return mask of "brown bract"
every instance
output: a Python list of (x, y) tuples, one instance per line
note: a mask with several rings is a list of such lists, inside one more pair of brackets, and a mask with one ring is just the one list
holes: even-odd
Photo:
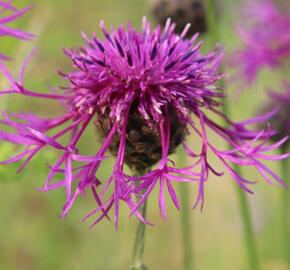
[(181, 1), (165, 0), (153, 0), (151, 6), (151, 12), (153, 16), (159, 24), (164, 25), (169, 16), (176, 24), (175, 32), (181, 33), (187, 23), (190, 23), (191, 25), (190, 29), (187, 34), (187, 37), (190, 37), (197, 32), (202, 33), (207, 32), (207, 26), (205, 9), (205, 5), (203, 0), (185, 0)]
[[(147, 123), (138, 110), (137, 106), (137, 102), (134, 102), (131, 107), (130, 113), (129, 115), (126, 136), (126, 143), (125, 162), (133, 171), (142, 172), (148, 171), (149, 168), (155, 164), (161, 159), (162, 153), (161, 135), (160, 134), (159, 124), (153, 122)], [(178, 118), (174, 109), (169, 106), (170, 124), (171, 129), (170, 132), (170, 141), (169, 154), (172, 154), (181, 142), (186, 133), (186, 128), (185, 124), (181, 123)], [(107, 137), (113, 124), (108, 117), (109, 111), (106, 112), (107, 117), (103, 117), (99, 120), (96, 123), (97, 130), (102, 140)], [(116, 133), (109, 147), (110, 152), (115, 156), (117, 156), (120, 142), (120, 134)]]

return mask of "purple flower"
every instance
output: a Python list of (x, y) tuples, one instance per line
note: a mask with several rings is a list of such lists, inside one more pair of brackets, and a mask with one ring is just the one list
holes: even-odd
[[(210, 175), (220, 176), (224, 173), (217, 172), (208, 159), (209, 151), (216, 155), (226, 170), (244, 190), (252, 193), (247, 185), (255, 182), (240, 177), (232, 168), (230, 163), (255, 167), (270, 184), (274, 185), (271, 179), (283, 185), (282, 180), (273, 172), (263, 164), (262, 160), (280, 160), (290, 155), (271, 156), (264, 153), (278, 147), (285, 142), (287, 138), (269, 146), (267, 142), (273, 132), (269, 129), (259, 132), (247, 129), (246, 126), (267, 119), (276, 112), (235, 124), (218, 110), (222, 105), (220, 99), (226, 97), (222, 89), (217, 88), (217, 83), (222, 77), (217, 71), (223, 56), (216, 48), (206, 56), (199, 51), (202, 42), (193, 45), (197, 38), (197, 34), (189, 40), (184, 39), (190, 25), (187, 25), (181, 35), (174, 34), (174, 26), (168, 18), (164, 31), (159, 27), (152, 31), (149, 23), (144, 19), (141, 33), (131, 27), (129, 23), (127, 31), (122, 25), (108, 33), (102, 21), (100, 27), (106, 39), (101, 40), (94, 35), (90, 38), (82, 34), (87, 44), (77, 49), (65, 50), (66, 55), (71, 59), (75, 70), (66, 74), (58, 72), (68, 83), (59, 89), (64, 93), (43, 94), (27, 90), (23, 84), (23, 72), (32, 54), (25, 62), (16, 81), (0, 61), (0, 68), (11, 84), (11, 88), (2, 91), (3, 94), (16, 93), (32, 98), (42, 98), (60, 101), (66, 108), (64, 115), (53, 119), (45, 119), (26, 113), (16, 114), (9, 112), (3, 113), (2, 124), (15, 128), (15, 133), (0, 132), (0, 139), (25, 146), (24, 151), (1, 164), (14, 162), (26, 158), (20, 172), (36, 154), (46, 146), (54, 149), (60, 153), (60, 157), (54, 165), (49, 165), (50, 172), (42, 191), (65, 187), (67, 199), (60, 217), (65, 217), (77, 197), (91, 191), (97, 203), (97, 208), (87, 215), (86, 219), (94, 214), (100, 213), (93, 225), (108, 215), (109, 211), (113, 208), (115, 213), (115, 224), (118, 225), (119, 202), (125, 202), (132, 213), (147, 224), (138, 209), (155, 187), (159, 186), (159, 205), (161, 216), (166, 219), (165, 193), (166, 189), (178, 210), (179, 204), (172, 182), (195, 182), (198, 186), (198, 193), (195, 206), (204, 204), (204, 186)], [(78, 142), (89, 125), (95, 125), (103, 143), (93, 156), (84, 155), (79, 148)], [(110, 178), (105, 181), (95, 176), (108, 151), (117, 156)], [(191, 165), (183, 168), (177, 168), (169, 156), (180, 143), (191, 160)], [(231, 145), (233, 150), (220, 150), (208, 134), (209, 130)], [(190, 133), (194, 133), (200, 141), (200, 149), (191, 150), (185, 141), (185, 136)], [(125, 162), (134, 170), (140, 170), (144, 175), (138, 176), (124, 173)], [(229, 127), (224, 127), (211, 118), (213, 114), (228, 121)], [(63, 174), (63, 179), (56, 182), (52, 180), (56, 174)], [(61, 137), (70, 138), (64, 145), (59, 142)], [(149, 169), (154, 163), (158, 163), (156, 169)], [(138, 204), (134, 202), (134, 196), (139, 198)], [(73, 181), (78, 184), (73, 188)]]
[[(29, 40), (31, 39), (35, 36), (31, 34), (18, 29), (14, 29), (7, 26), (6, 24), (8, 24), (15, 21), (15, 20), (21, 16), (26, 12), (32, 8), (32, 6), (29, 6), (19, 11), (11, 5), (12, 0), (8, 2), (0, 1), (0, 37), (6, 36), (10, 36), (15, 38), (25, 40)], [(8, 60), (10, 58), (0, 53), (0, 59)], [(7, 13), (9, 13), (9, 15), (3, 15)]]
[(248, 1), (247, 5), (242, 7), (242, 22), (237, 27), (237, 32), (242, 40), (243, 46), (242, 48), (235, 51), (229, 60), (229, 64), (236, 67), (239, 73), (237, 77), (243, 77), (249, 84), (253, 82), (261, 69), (265, 67), (274, 68), (280, 65), (290, 57), (290, 5), (286, 6), (280, 11), (273, 0), (256, 1)]

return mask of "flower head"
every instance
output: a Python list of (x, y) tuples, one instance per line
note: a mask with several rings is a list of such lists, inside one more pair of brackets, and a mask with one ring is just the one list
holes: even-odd
[[(100, 26), (105, 38), (101, 40), (94, 35), (90, 38), (83, 34), (86, 44), (76, 49), (64, 50), (73, 63), (74, 71), (68, 73), (58, 72), (68, 84), (60, 88), (63, 93), (44, 94), (30, 91), (23, 84), (23, 71), (31, 55), (22, 68), (17, 82), (0, 61), (0, 68), (11, 84), (11, 89), (3, 90), (3, 94), (16, 93), (29, 97), (59, 100), (66, 108), (64, 115), (54, 119), (43, 119), (31, 114), (4, 113), (1, 123), (13, 127), (17, 133), (0, 132), (0, 139), (25, 146), (24, 151), (2, 164), (18, 161), (26, 156), (26, 160), (20, 170), (45, 146), (51, 147), (62, 154), (54, 165), (49, 165), (51, 169), (45, 185), (41, 190), (47, 190), (64, 187), (68, 196), (61, 217), (65, 216), (75, 200), (80, 195), (85, 195), (89, 189), (92, 193), (98, 206), (86, 218), (96, 213), (100, 214), (94, 224), (108, 215), (109, 209), (114, 209), (116, 227), (118, 223), (119, 203), (124, 201), (134, 215), (144, 222), (148, 223), (137, 210), (156, 186), (159, 186), (159, 206), (161, 215), (166, 220), (166, 210), (164, 196), (166, 188), (174, 204), (179, 210), (179, 204), (172, 182), (194, 182), (198, 184), (198, 193), (195, 206), (204, 202), (204, 186), (211, 173), (217, 176), (221, 176), (209, 162), (207, 154), (211, 151), (216, 155), (227, 170), (244, 190), (251, 192), (247, 185), (253, 182), (240, 177), (230, 166), (230, 162), (246, 166), (254, 166), (269, 183), (273, 184), (268, 175), (283, 185), (283, 181), (260, 161), (264, 160), (277, 160), (288, 157), (288, 154), (277, 156), (269, 156), (263, 153), (277, 147), (288, 139), (284, 137), (280, 142), (270, 146), (266, 144), (272, 133), (270, 129), (259, 132), (246, 129), (246, 125), (265, 120), (270, 114), (236, 124), (225, 117), (217, 108), (223, 105), (219, 100), (225, 97), (224, 92), (215, 85), (222, 76), (217, 71), (223, 55), (217, 48), (207, 55), (200, 54), (201, 41), (194, 46), (197, 35), (188, 40), (184, 39), (189, 28), (188, 24), (180, 36), (174, 33), (174, 24), (168, 19), (163, 32), (159, 25), (155, 30), (151, 30), (149, 22), (144, 19), (141, 33), (134, 29), (128, 24), (127, 31), (122, 25), (108, 33), (102, 21)], [(102, 138), (102, 145), (93, 156), (84, 155), (77, 144), (89, 125), (94, 125)], [(117, 157), (110, 177), (105, 181), (96, 177), (96, 173), (109, 150)], [(178, 169), (168, 155), (180, 144), (192, 161), (190, 166)], [(232, 150), (219, 150), (207, 135), (209, 129), (232, 146)], [(185, 142), (185, 136), (190, 133), (195, 133), (200, 140), (200, 149), (193, 151)], [(125, 162), (134, 170), (142, 171), (143, 176), (124, 174)], [(224, 118), (230, 127), (223, 127), (210, 118), (209, 114)], [(56, 173), (64, 174), (63, 181), (52, 182)], [(58, 139), (68, 134), (70, 138), (66, 144), (61, 144)], [(158, 163), (156, 169), (150, 169), (154, 163)], [(138, 204), (133, 201), (135, 196), (139, 197)], [(77, 187), (73, 188), (72, 182), (77, 182)], [(53, 133), (54, 127), (58, 127), (58, 131)]]
[(286, 60), (290, 58), (290, 6), (285, 6), (283, 10), (279, 10), (273, 0), (267, 0), (263, 1), (248, 1), (247, 5), (242, 7), (243, 21), (237, 27), (237, 31), (243, 43), (243, 47), (235, 51), (228, 62), (237, 68), (242, 76), (249, 84), (253, 82), (261, 69), (265, 67), (274, 68), (282, 64)]
[[(25, 13), (30, 9), (32, 8), (32, 6), (28, 6), (28, 7), (18, 11), (18, 10), (11, 5), (12, 0), (8, 2), (0, 1), (0, 37), (6, 36), (10, 36), (18, 39), (29, 40), (31, 39), (35, 36), (31, 34), (18, 29), (13, 29), (6, 25), (14, 21)], [(0, 59), (4, 59), (7, 60), (10, 59), (6, 56), (0, 53)], [(3, 15), (7, 13), (11, 13), (8, 15)]]

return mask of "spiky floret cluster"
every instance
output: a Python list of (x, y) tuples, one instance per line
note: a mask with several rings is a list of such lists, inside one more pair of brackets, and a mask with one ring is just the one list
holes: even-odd
[[(279, 156), (269, 156), (264, 153), (277, 147), (287, 140), (287, 137), (271, 146), (265, 145), (272, 133), (270, 129), (259, 132), (248, 130), (245, 126), (269, 118), (273, 113), (235, 124), (218, 111), (218, 107), (222, 105), (217, 98), (224, 98), (223, 90), (217, 88), (216, 83), (221, 77), (217, 71), (223, 54), (215, 50), (207, 55), (202, 55), (199, 51), (201, 44), (193, 45), (198, 35), (189, 40), (184, 40), (189, 24), (180, 35), (173, 34), (175, 25), (168, 20), (163, 32), (159, 26), (151, 32), (149, 22), (144, 19), (141, 33), (129, 26), (126, 31), (122, 25), (109, 33), (101, 22), (100, 27), (106, 39), (102, 41), (93, 34), (91, 39), (82, 34), (87, 44), (77, 49), (65, 50), (76, 70), (67, 74), (59, 72), (68, 83), (65, 87), (61, 87), (64, 93), (43, 94), (30, 91), (23, 86), (23, 72), (29, 58), (24, 64), (20, 72), (19, 81), (15, 80), (1, 62), (1, 69), (11, 83), (11, 88), (0, 93), (18, 93), (28, 97), (56, 99), (64, 103), (67, 109), (63, 116), (53, 119), (43, 119), (30, 114), (5, 113), (2, 123), (17, 129), (13, 134), (1, 131), (0, 139), (26, 146), (23, 152), (2, 164), (14, 162), (27, 157), (20, 171), (46, 145), (61, 153), (60, 158), (52, 166), (45, 185), (41, 190), (46, 191), (52, 189), (65, 187), (67, 198), (61, 217), (65, 216), (77, 197), (91, 190), (98, 206), (85, 219), (96, 213), (100, 213), (95, 223), (107, 216), (112, 207), (115, 213), (115, 222), (117, 227), (120, 201), (126, 202), (132, 214), (147, 223), (137, 210), (148, 197), (154, 188), (159, 185), (159, 206), (161, 215), (166, 220), (166, 210), (164, 198), (166, 188), (175, 206), (179, 209), (179, 204), (172, 182), (194, 182), (198, 184), (198, 193), (195, 205), (204, 204), (204, 186), (211, 172), (217, 176), (222, 176), (209, 164), (208, 157), (209, 151), (213, 152), (236, 181), (245, 191), (252, 192), (246, 185), (254, 182), (241, 178), (228, 163), (235, 163), (245, 166), (254, 166), (267, 181), (272, 184), (268, 174), (276, 181), (284, 185), (281, 179), (261, 162), (261, 160), (277, 160), (288, 157), (288, 154)], [(156, 169), (147, 171), (144, 175), (138, 177), (125, 174), (123, 170), (128, 147), (127, 132), (134, 113), (137, 113), (142, 125), (159, 134), (160, 155)], [(184, 140), (184, 133), (180, 139), (187, 154), (192, 160), (190, 167), (177, 168), (169, 158), (172, 131), (177, 127), (172, 124), (177, 122), (189, 132), (196, 134), (200, 139), (200, 150), (193, 152)], [(79, 140), (89, 125), (103, 125), (107, 122), (107, 133), (99, 150), (92, 156), (80, 155), (81, 151), (78, 147)], [(105, 181), (96, 177), (96, 173), (110, 146), (113, 142), (116, 135), (119, 139), (117, 147), (115, 164), (110, 177)], [(219, 150), (207, 135), (208, 128), (232, 146), (232, 150)], [(229, 124), (229, 128), (221, 126), (209, 117), (208, 113), (224, 118)], [(70, 140), (64, 145), (57, 140), (70, 133)], [(52, 182), (56, 173), (65, 175), (62, 181)], [(53, 135), (47, 135), (57, 126), (59, 130)], [(134, 196), (140, 197), (138, 203), (133, 201)], [(73, 182), (77, 182), (76, 189), (72, 188)]]
[[(31, 34), (18, 29), (13, 29), (6, 25), (14, 21), (21, 16), (30, 9), (33, 7), (31, 6), (18, 11), (16, 8), (11, 5), (12, 0), (8, 2), (0, 1), (0, 37), (6, 36), (10, 36), (18, 39), (29, 40), (31, 39), (35, 36)], [(10, 58), (0, 53), (0, 59), (8, 60)]]
[(243, 44), (242, 48), (235, 51), (229, 62), (239, 70), (238, 76), (241, 76), (246, 79), (247, 83), (252, 83), (261, 69), (265, 67), (274, 68), (279, 66), (287, 60), (289, 63), (290, 55), (290, 7), (289, 3), (284, 3), (279, 9), (273, 0), (257, 0), (253, 1), (249, 0), (247, 4), (241, 7), (242, 13), (242, 19), (237, 28), (237, 32), (241, 39)]

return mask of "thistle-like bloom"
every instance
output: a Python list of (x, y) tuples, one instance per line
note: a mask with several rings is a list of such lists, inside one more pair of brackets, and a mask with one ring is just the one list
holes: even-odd
[(281, 65), (285, 61), (289, 62), (290, 56), (290, 6), (288, 2), (279, 10), (273, 0), (267, 0), (257, 1), (248, 1), (247, 5), (241, 8), (243, 16), (242, 21), (237, 27), (237, 31), (243, 43), (243, 47), (235, 52), (234, 53), (229, 61), (230, 65), (234, 66), (240, 71), (239, 78), (241, 76), (246, 79), (247, 83), (252, 83), (261, 69), (265, 67), (274, 68)]
[[(0, 37), (6, 36), (10, 36), (15, 38), (25, 40), (29, 40), (31, 39), (35, 36), (31, 34), (18, 29), (13, 29), (6, 25), (14, 21), (21, 16), (30, 9), (33, 7), (29, 6), (19, 11), (11, 5), (12, 0), (8, 2), (0, 1)], [(10, 58), (0, 53), (0, 59), (8, 60)], [(9, 15), (3, 15), (6, 14), (9, 13)]]
[[(15, 129), (16, 133), (0, 132), (0, 139), (25, 146), (24, 151), (2, 164), (14, 162), (26, 157), (22, 170), (33, 157), (46, 146), (54, 149), (60, 153), (60, 157), (54, 165), (50, 165), (50, 172), (42, 191), (65, 187), (67, 198), (61, 217), (65, 216), (78, 196), (83, 195), (90, 189), (98, 205), (85, 219), (96, 213), (100, 215), (93, 224), (108, 216), (110, 209), (114, 209), (116, 227), (118, 222), (119, 204), (122, 200), (127, 204), (132, 214), (147, 223), (137, 210), (155, 188), (159, 185), (159, 205), (161, 216), (166, 220), (166, 210), (164, 197), (166, 188), (174, 204), (179, 210), (179, 203), (172, 182), (195, 182), (198, 186), (198, 193), (195, 205), (204, 204), (204, 186), (210, 175), (221, 176), (208, 161), (209, 152), (213, 152), (239, 185), (246, 191), (252, 193), (247, 185), (254, 183), (241, 177), (231, 168), (230, 162), (245, 166), (254, 166), (267, 181), (272, 185), (271, 177), (280, 184), (285, 185), (278, 176), (263, 164), (261, 160), (279, 160), (290, 155), (270, 156), (264, 153), (280, 146), (287, 138), (273, 145), (266, 144), (272, 133), (270, 129), (259, 132), (246, 129), (246, 125), (264, 120), (272, 114), (235, 124), (224, 116), (217, 108), (223, 105), (219, 100), (225, 97), (224, 92), (215, 85), (222, 77), (217, 71), (224, 54), (216, 49), (207, 55), (200, 54), (201, 41), (194, 46), (197, 35), (188, 40), (184, 39), (190, 25), (187, 25), (181, 35), (174, 34), (174, 26), (168, 18), (164, 31), (159, 27), (151, 31), (149, 22), (144, 19), (141, 33), (131, 27), (129, 23), (127, 31), (122, 25), (108, 33), (102, 21), (100, 26), (105, 38), (101, 40), (94, 35), (90, 38), (82, 34), (87, 44), (77, 49), (65, 50), (66, 55), (72, 60), (75, 71), (68, 73), (58, 72), (68, 83), (59, 89), (64, 93), (45, 94), (29, 91), (23, 84), (23, 72), (29, 58), (24, 64), (20, 72), (19, 80), (16, 81), (1, 62), (0, 68), (11, 84), (11, 88), (0, 93), (17, 93), (30, 98), (44, 98), (58, 100), (67, 108), (64, 115), (54, 119), (44, 119), (31, 114), (3, 113), (4, 119), (0, 122)], [(78, 142), (89, 125), (94, 125), (102, 141), (101, 146), (93, 156), (87, 156), (79, 150)], [(112, 174), (107, 180), (97, 178), (96, 174), (101, 163), (107, 156), (109, 150), (116, 158)], [(191, 158), (191, 165), (183, 168), (177, 168), (169, 156), (179, 144), (183, 146), (187, 155)], [(217, 148), (214, 141), (207, 136), (208, 130), (214, 132), (223, 140), (232, 146), (232, 150), (222, 150)], [(200, 149), (191, 150), (185, 141), (185, 136), (193, 132), (200, 140)], [(123, 169), (126, 162), (135, 171), (144, 174), (140, 176), (125, 174)], [(229, 127), (224, 127), (211, 118), (213, 114), (228, 121)], [(54, 182), (53, 177), (58, 173), (64, 175), (63, 180)], [(70, 138), (66, 145), (59, 142), (61, 137)], [(139, 199), (137, 204), (133, 199), (136, 195)], [(156, 169), (150, 169), (156, 163)], [(74, 189), (73, 182), (78, 183)], [(93, 148), (95, 142), (90, 142)]]

